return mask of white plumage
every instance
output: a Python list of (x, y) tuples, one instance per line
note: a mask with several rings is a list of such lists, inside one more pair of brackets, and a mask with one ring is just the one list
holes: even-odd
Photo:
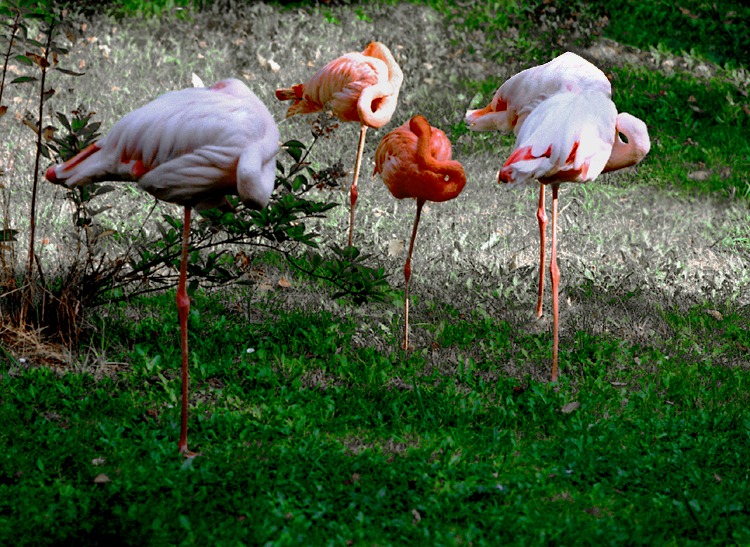
[(238, 79), (222, 80), (208, 88), (189, 88), (166, 93), (138, 109), (131, 112), (115, 123), (110, 131), (90, 148), (63, 164), (51, 167), (47, 174), (47, 179), (72, 187), (103, 180), (133, 180), (146, 191), (161, 200), (202, 209), (222, 204), (225, 195), (238, 194), (241, 200), (250, 207), (261, 208), (267, 205), (274, 187), (275, 161), (279, 140), (279, 131), (269, 111), (256, 95)]
[(495, 130), (508, 132), (512, 130), (517, 134), (526, 118), (536, 106), (548, 98), (561, 93), (578, 93), (586, 90), (597, 91), (609, 97), (611, 96), (611, 85), (605, 74), (593, 64), (571, 52), (567, 52), (546, 63), (524, 70), (511, 77), (498, 88), (489, 105), (483, 109), (466, 111), (466, 122), (472, 131), (488, 131)]
[(593, 180), (602, 172), (612, 152), (615, 135), (617, 112), (614, 103), (605, 95), (596, 91), (584, 91), (580, 93), (561, 93), (546, 99), (530, 112), (519, 130), (516, 143), (516, 149), (500, 171), (501, 181), (518, 183), (549, 179), (580, 182)]

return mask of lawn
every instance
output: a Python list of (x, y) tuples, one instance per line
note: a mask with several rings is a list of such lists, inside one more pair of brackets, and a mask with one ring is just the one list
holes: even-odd
[[(105, 132), (123, 115), (168, 90), (191, 86), (193, 73), (208, 84), (229, 76), (241, 78), (268, 105), (281, 131), (279, 186), (267, 216), (194, 221), (191, 262), (190, 363), (190, 457), (179, 455), (180, 351), (175, 295), (180, 209), (119, 182), (94, 195), (66, 191), (34, 177), (39, 100), (41, 68), (33, 56), (45, 44), (44, 22), (27, 15), (30, 43), (15, 45), (4, 70), (0, 154), (0, 270), (0, 447), (0, 545), (251, 545), (750, 544), (750, 165), (747, 39), (748, 8), (737, 2), (726, 12), (689, 0), (679, 10), (655, 0), (642, 4), (665, 17), (661, 36), (630, 3), (461, 2), (307, 3), (118, 3), (110, 12), (68, 10), (56, 35), (59, 69), (47, 71), (42, 125), (85, 141), (87, 127)], [(488, 103), (498, 85), (519, 70), (547, 61), (569, 49), (599, 65), (611, 79), (617, 107), (647, 121), (652, 149), (642, 164), (583, 185), (563, 185), (560, 195), (560, 380), (551, 384), (551, 307), (540, 320), (534, 314), (538, 257), (535, 188), (499, 188), (495, 174), (513, 149), (513, 136), (467, 131), (463, 114)], [(305, 80), (315, 68), (345, 52), (361, 51), (371, 39), (388, 44), (405, 74), (398, 109), (386, 128), (367, 132), (353, 249), (346, 250), (348, 192), (359, 128), (316, 117), (283, 120), (286, 106), (272, 98), (275, 89)], [(425, 205), (412, 264), (410, 350), (400, 350), (404, 297), (402, 271), (415, 208), (412, 200), (395, 201), (373, 170), (374, 149), (384, 134), (418, 113), (446, 132), (467, 172), (467, 187), (455, 201)], [(32, 194), (36, 202), (33, 270), (27, 270)], [(33, 286), (28, 309), (21, 297)], [(37, 174), (53, 161), (41, 157)]]

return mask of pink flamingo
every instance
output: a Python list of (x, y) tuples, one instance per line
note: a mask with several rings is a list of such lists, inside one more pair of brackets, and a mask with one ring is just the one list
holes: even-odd
[[(495, 130), (505, 132), (513, 131), (517, 136), (527, 117), (541, 102), (554, 95), (562, 93), (579, 93), (584, 90), (598, 91), (607, 96), (611, 97), (611, 85), (605, 74), (593, 64), (571, 52), (567, 52), (546, 63), (524, 70), (511, 77), (498, 88), (492, 100), (485, 108), (467, 111), (465, 121), (472, 131), (490, 131)], [(537, 214), (540, 236), (540, 262), (537, 305), (536, 309), (537, 317), (541, 317), (543, 312), (544, 274), (547, 218), (545, 210), (545, 184), (540, 184)]]
[(277, 89), (276, 94), (277, 99), (294, 101), (287, 111), (287, 117), (330, 109), (337, 118), (345, 122), (359, 122), (361, 126), (353, 179), (350, 189), (350, 222), (348, 244), (352, 246), (355, 203), (358, 196), (357, 186), (367, 127), (380, 128), (389, 122), (396, 108), (399, 92), (403, 79), (402, 71), (388, 48), (380, 42), (371, 42), (362, 53), (348, 53), (328, 63), (303, 84), (297, 84), (287, 89)]
[(238, 195), (247, 207), (261, 209), (269, 203), (275, 180), (275, 158), (279, 143), (279, 131), (268, 109), (245, 84), (235, 78), (220, 81), (208, 88), (190, 88), (166, 93), (120, 119), (107, 134), (65, 163), (51, 166), (46, 173), (47, 180), (72, 188), (93, 182), (120, 180), (136, 182), (142, 189), (159, 199), (184, 206), (184, 219), (180, 273), (176, 299), (180, 325), (182, 361), (182, 400), (179, 451), (188, 455), (187, 433), (188, 423), (188, 366), (187, 323), (190, 301), (186, 291), (187, 263), (191, 208), (199, 210), (228, 205), (225, 195)]
[(516, 149), (498, 175), (499, 182), (518, 182), (536, 179), (541, 183), (537, 213), (540, 235), (540, 260), (537, 316), (541, 318), (544, 287), (545, 246), (547, 218), (545, 212), (545, 184), (551, 184), (553, 191), (552, 222), (552, 254), (550, 268), (553, 290), (553, 349), (552, 382), (558, 379), (558, 296), (559, 272), (556, 261), (557, 194), (560, 183), (566, 181), (582, 182), (595, 179), (600, 173), (615, 170), (638, 163), (650, 150), (650, 142), (646, 126), (642, 121), (628, 114), (618, 114), (611, 100), (611, 85), (602, 71), (581, 57), (568, 52), (547, 63), (523, 71), (510, 78), (498, 89), (490, 104), (483, 109), (467, 111), (466, 120), (471, 130), (482, 131), (490, 130), (513, 131), (517, 137)]
[(552, 382), (558, 379), (558, 333), (559, 329), (558, 304), (559, 271), (557, 263), (557, 218), (559, 185), (563, 182), (584, 182), (593, 180), (601, 173), (634, 165), (643, 159), (650, 149), (650, 141), (646, 125), (639, 119), (627, 113), (618, 114), (615, 105), (607, 95), (597, 91), (583, 91), (579, 93), (561, 93), (542, 101), (527, 117), (518, 133), (516, 147), (498, 174), (498, 183), (519, 183), (537, 180), (543, 185), (551, 184), (552, 189), (551, 242), (550, 272), (552, 288), (553, 332)]
[(398, 199), (409, 198), (417, 198), (417, 209), (404, 270), (405, 284), (404, 336), (403, 349), (408, 351), (409, 319), (409, 283), (411, 271), (411, 259), (421, 211), (425, 201), (441, 202), (457, 197), (465, 185), (466, 177), (462, 164), (451, 159), (452, 153), (451, 144), (444, 132), (431, 126), (423, 116), (417, 114), (408, 122), (385, 135), (376, 149), (374, 174), (380, 173), (384, 182), (394, 197)]

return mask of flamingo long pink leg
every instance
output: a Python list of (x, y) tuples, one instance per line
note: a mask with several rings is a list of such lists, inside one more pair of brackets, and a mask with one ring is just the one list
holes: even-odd
[(421, 215), (422, 208), (425, 202), (425, 199), (418, 198), (416, 215), (410, 242), (407, 259), (404, 267), (405, 287), (405, 293), (404, 298), (405, 302), (404, 323), (404, 334), (403, 349), (408, 352), (409, 320), (409, 283), (411, 272), (411, 259), (412, 255), (419, 222)]
[(537, 217), (539, 225), (540, 237), (540, 258), (539, 275), (538, 298), (536, 312), (538, 318), (541, 318), (543, 311), (543, 298), (544, 290), (545, 268), (545, 255), (547, 219), (545, 211), (545, 185), (540, 183), (539, 201), (537, 213)]
[(186, 289), (188, 246), (190, 234), (190, 227), (191, 209), (187, 205), (184, 209), (184, 221), (179, 283), (176, 298), (179, 318), (182, 358), (182, 400), (180, 437), (178, 445), (179, 451), (184, 454), (188, 453), (187, 439), (188, 417), (188, 385), (189, 381), (188, 368), (188, 330), (187, 322), (190, 305), (190, 301)]
[(348, 245), (351, 246), (353, 239), (353, 230), (355, 206), (358, 195), (357, 183), (359, 175), (365, 140), (367, 127), (365, 124), (361, 124), (360, 135), (354, 170), (353, 182), (350, 188), (350, 224), (348, 240)]
[(552, 291), (553, 323), (553, 343), (552, 370), (551, 381), (556, 382), (558, 378), (558, 344), (559, 322), (558, 292), (560, 275), (557, 260), (557, 252), (556, 248), (557, 240), (557, 224), (558, 202), (558, 194), (559, 184), (552, 184), (552, 210), (551, 227), (552, 237), (551, 248), (550, 271)]

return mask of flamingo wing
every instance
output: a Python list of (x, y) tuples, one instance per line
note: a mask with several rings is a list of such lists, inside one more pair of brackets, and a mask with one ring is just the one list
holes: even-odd
[[(250, 205), (258, 207), (266, 204), (273, 189), (273, 169), (259, 167), (238, 169), (248, 164), (248, 157), (261, 166), (271, 163), (278, 147), (279, 132), (274, 121), (264, 104), (239, 80), (225, 80), (209, 88), (190, 88), (166, 93), (122, 118), (89, 150), (67, 162), (50, 169), (47, 178), (72, 187), (103, 180), (135, 180), (142, 188), (159, 199), (183, 205), (197, 205), (204, 201), (216, 202), (219, 196), (238, 193)], [(256, 189), (251, 192), (245, 188), (249, 185)]]
[(531, 181), (536, 179), (542, 182), (563, 181), (581, 182), (595, 179), (603, 170), (611, 154), (614, 141), (617, 112), (614, 104), (606, 94), (593, 91), (587, 91), (580, 93), (557, 94), (540, 103), (528, 116), (518, 134), (516, 148), (499, 172), (499, 182), (518, 183)]
[(517, 136), (527, 116), (540, 104), (551, 96), (562, 93), (579, 93), (583, 91), (596, 91), (611, 97), (611, 85), (605, 74), (596, 66), (574, 53), (567, 52), (544, 64), (529, 68), (513, 76), (499, 87), (489, 105), (483, 109), (467, 111), (466, 122), (473, 131), (497, 130), (507, 132), (513, 130)]
[(289, 89), (280, 89), (275, 92), (279, 100), (294, 100), (287, 112), (286, 117), (317, 112), (329, 107), (338, 118), (344, 121), (359, 121), (357, 110), (357, 101), (364, 88), (386, 80), (387, 69), (385, 63), (379, 59), (369, 58), (361, 53), (349, 53), (331, 61), (313, 74), (305, 83), (296, 85)]

